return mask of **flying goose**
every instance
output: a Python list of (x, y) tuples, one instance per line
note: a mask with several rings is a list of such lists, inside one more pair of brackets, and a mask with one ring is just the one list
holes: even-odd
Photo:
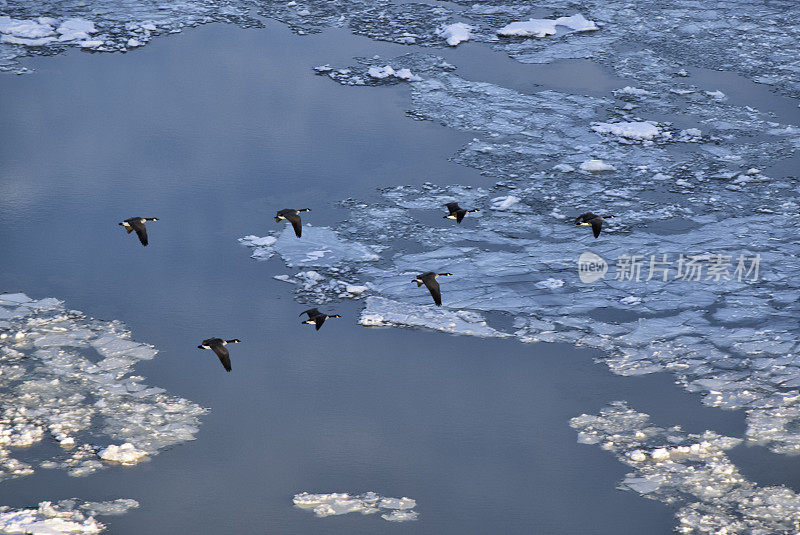
[(150, 218), (132, 217), (120, 222), (119, 225), (124, 227), (128, 234), (135, 230), (139, 239), (143, 246), (148, 246), (148, 237), (145, 222), (150, 221), (158, 221), (158, 218)]
[(302, 232), (302, 222), (299, 214), (302, 212), (310, 212), (310, 208), (296, 209), (287, 209), (289, 208), (278, 211), (275, 217), (275, 221), (279, 222), (284, 219), (289, 221), (293, 226), (296, 236), (300, 239)]
[(332, 315), (328, 315), (320, 312), (317, 308), (312, 308), (300, 313), (299, 316), (306, 314), (308, 315), (308, 320), (301, 322), (304, 324), (314, 324), (317, 331), (321, 328), (327, 318), (340, 318), (341, 316), (337, 314)]
[(229, 352), (225, 346), (230, 343), (240, 343), (240, 340), (236, 339), (229, 340), (225, 340), (218, 338), (205, 339), (200, 345), (196, 346), (201, 349), (211, 349), (216, 353), (220, 360), (220, 361), (227, 372), (231, 372), (231, 362)]
[(451, 273), (446, 273), (426, 272), (416, 276), (418, 277), (411, 282), (416, 282), (419, 288), (423, 283), (428, 288), (436, 305), (440, 307), (442, 303), (441, 298), (440, 286), (436, 280), (437, 276), (451, 276)]
[(575, 220), (575, 224), (586, 226), (591, 225), (593, 230), (594, 237), (597, 238), (601, 232), (602, 226), (604, 220), (616, 217), (612, 215), (603, 216), (599, 216), (589, 212), (578, 216)]
[(466, 214), (479, 211), (478, 209), (474, 209), (468, 210), (460, 208), (459, 204), (456, 202), (452, 202), (444, 204), (449, 209), (449, 214), (443, 217), (449, 219), (456, 219), (457, 223), (461, 223)]

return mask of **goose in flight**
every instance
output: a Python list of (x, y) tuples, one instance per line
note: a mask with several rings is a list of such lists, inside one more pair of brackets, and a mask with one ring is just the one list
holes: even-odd
[(468, 210), (460, 208), (459, 204), (456, 202), (452, 202), (444, 204), (448, 208), (449, 214), (443, 217), (449, 219), (456, 219), (457, 223), (461, 223), (466, 214), (479, 211), (478, 209), (472, 209)]
[(418, 277), (411, 282), (416, 282), (418, 287), (424, 284), (430, 292), (436, 305), (440, 307), (442, 303), (440, 287), (436, 279), (439, 276), (451, 276), (451, 273), (446, 273), (426, 272), (416, 276)]
[(225, 346), (230, 343), (240, 343), (240, 340), (236, 339), (229, 340), (225, 340), (218, 338), (205, 339), (200, 345), (196, 346), (201, 349), (209, 349), (213, 350), (219, 358), (220, 361), (227, 372), (231, 372), (231, 362), (229, 352)]
[(599, 216), (589, 212), (578, 216), (575, 220), (575, 225), (592, 226), (594, 237), (597, 238), (601, 232), (602, 226), (604, 220), (616, 217), (612, 215), (603, 216)]
[(288, 220), (293, 226), (296, 236), (300, 239), (302, 232), (302, 222), (299, 214), (302, 212), (310, 212), (310, 208), (296, 209), (287, 209), (289, 208), (278, 211), (275, 217), (275, 221), (278, 222), (282, 220)]
[(145, 223), (148, 221), (158, 221), (158, 218), (150, 218), (132, 217), (120, 222), (119, 225), (124, 227), (129, 235), (134, 230), (143, 246), (148, 246), (148, 238)]
[(300, 313), (299, 316), (306, 314), (308, 315), (308, 319), (302, 322), (304, 324), (314, 324), (317, 331), (321, 328), (327, 318), (340, 318), (341, 316), (337, 314), (331, 315), (326, 314), (321, 312), (316, 308), (312, 308)]

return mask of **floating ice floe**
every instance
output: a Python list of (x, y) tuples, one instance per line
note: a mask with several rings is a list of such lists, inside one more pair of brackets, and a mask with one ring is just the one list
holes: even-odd
[(485, 318), (481, 314), (471, 311), (454, 311), (444, 310), (433, 305), (423, 307), (381, 297), (367, 297), (366, 306), (360, 315), (359, 324), (366, 326), (387, 326), (418, 327), (436, 330), (453, 334), (460, 334), (484, 337), (506, 337), (511, 335), (496, 330), (486, 324)]
[(658, 427), (650, 423), (648, 415), (634, 411), (623, 402), (616, 402), (600, 411), (599, 415), (582, 415), (572, 419), (571, 426), (579, 432), (578, 442), (586, 444), (595, 444), (612, 453), (622, 462), (633, 468), (634, 472), (627, 474), (621, 484), (621, 488), (639, 493), (644, 497), (678, 507), (676, 532), (688, 534), (755, 533), (761, 534), (796, 533), (800, 521), (800, 496), (785, 486), (760, 486), (743, 476), (724, 452), (741, 443), (740, 439), (722, 436), (710, 431), (700, 434), (688, 434), (678, 426), (667, 428)]
[(542, 37), (556, 34), (556, 26), (561, 25), (579, 32), (598, 30), (596, 22), (587, 20), (583, 15), (578, 14), (568, 17), (561, 17), (553, 20), (549, 19), (530, 19), (526, 21), (513, 22), (496, 31), (498, 35), (508, 37)]
[(475, 28), (473, 26), (460, 22), (441, 27), (435, 32), (444, 39), (448, 45), (454, 47), (461, 43), (470, 40), (471, 32)]
[(123, 499), (105, 502), (83, 502), (73, 499), (55, 503), (48, 501), (41, 502), (37, 508), (27, 508), (15, 509), (8, 507), (0, 507), (0, 533), (20, 533), (43, 535), (78, 534), (96, 534), (105, 530), (105, 526), (94, 519), (94, 515), (119, 515), (139, 506), (135, 500)]
[(408, 498), (391, 498), (383, 497), (373, 492), (369, 492), (358, 495), (353, 495), (346, 493), (335, 493), (315, 494), (304, 492), (294, 496), (293, 501), (295, 506), (304, 509), (312, 510), (316, 516), (321, 517), (340, 515), (356, 512), (366, 515), (381, 512), (381, 517), (385, 520), (393, 522), (416, 520), (419, 514), (412, 509), (417, 506), (415, 500)]
[[(66, 310), (60, 301), (53, 299), (34, 300), (23, 294), (0, 294), (0, 400), (5, 408), (0, 411), (0, 480), (31, 474), (37, 468), (62, 468), (74, 476), (86, 475), (104, 467), (106, 461), (133, 465), (167, 447), (194, 439), (203, 409), (190, 401), (165, 394), (164, 390), (143, 384), (141, 377), (129, 375), (138, 361), (152, 359), (157, 352), (151, 346), (130, 340), (130, 334), (121, 323), (90, 319), (76, 311)], [(59, 453), (36, 445), (51, 439), (63, 448)], [(25, 462), (17, 459), (19, 448), (24, 448)], [(111, 442), (124, 442), (120, 447)]]

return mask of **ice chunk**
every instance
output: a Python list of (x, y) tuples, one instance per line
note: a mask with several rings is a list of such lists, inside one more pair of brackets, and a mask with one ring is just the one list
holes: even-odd
[(520, 199), (518, 197), (511, 195), (499, 197), (492, 199), (492, 203), (491, 210), (506, 210), (519, 203)]
[(647, 122), (620, 122), (618, 123), (596, 123), (591, 126), (593, 130), (600, 133), (608, 133), (625, 138), (643, 140), (651, 140), (661, 134), (659, 128), (651, 123)]
[(614, 166), (606, 163), (601, 160), (588, 160), (580, 163), (580, 169), (584, 171), (590, 172), (594, 172), (613, 171), (617, 169)]
[(470, 39), (470, 33), (474, 28), (473, 26), (460, 22), (441, 27), (435, 33), (445, 39), (448, 45), (455, 46)]
[(98, 456), (102, 459), (107, 461), (119, 463), (125, 465), (133, 465), (138, 463), (147, 457), (147, 452), (137, 449), (133, 444), (128, 442), (118, 446), (113, 444), (99, 451)]

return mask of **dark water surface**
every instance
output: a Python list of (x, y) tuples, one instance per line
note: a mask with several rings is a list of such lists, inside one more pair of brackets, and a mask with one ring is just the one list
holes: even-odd
[[(209, 407), (196, 441), (165, 452), (134, 468), (112, 468), (80, 480), (55, 470), (0, 484), (0, 505), (29, 506), (41, 500), (135, 498), (142, 507), (123, 516), (104, 518), (113, 534), (170, 533), (212, 534), (223, 533), (671, 533), (674, 523), (670, 509), (614, 487), (628, 470), (600, 447), (579, 445), (567, 420), (583, 412), (593, 413), (613, 399), (624, 399), (665, 427), (679, 423), (692, 433), (709, 429), (739, 437), (745, 432), (742, 414), (701, 407), (697, 397), (683, 393), (666, 374), (634, 378), (617, 377), (592, 360), (597, 354), (560, 345), (477, 339), (410, 330), (358, 327), (359, 303), (328, 304), (345, 318), (318, 331), (300, 325), (290, 286), (271, 278), (286, 271), (280, 261), (254, 262), (236, 238), (277, 228), (271, 216), (285, 206), (314, 208), (305, 221), (330, 226), (345, 216), (334, 204), (347, 197), (375, 198), (374, 187), (425, 182), (484, 184), (477, 172), (446, 161), (471, 136), (404, 117), (408, 88), (346, 88), (313, 74), (312, 65), (348, 63), (353, 55), (400, 54), (410, 49), (335, 32), (300, 38), (272, 23), (263, 31), (211, 25), (155, 42), (129, 55), (72, 54), (33, 61), (38, 72), (28, 77), (0, 76), (0, 290), (56, 297), (94, 317), (124, 320), (137, 339), (156, 345), (159, 357), (136, 368), (150, 383)], [(321, 519), (291, 506), (292, 495), (299, 492), (372, 492), (418, 500), (419, 521), (397, 525), (357, 514)], [(481, 52), (471, 59), (461, 50), (465, 72), (483, 72), (492, 81), (507, 75), (518, 88), (545, 84), (535, 73), (553, 74), (583, 67), (512, 67), (501, 54)], [(233, 372), (226, 375), (213, 354), (195, 349), (203, 337), (238, 337), (244, 342), (232, 348)], [(116, 223), (133, 215), (162, 219), (149, 225), (151, 245), (144, 249)]]

